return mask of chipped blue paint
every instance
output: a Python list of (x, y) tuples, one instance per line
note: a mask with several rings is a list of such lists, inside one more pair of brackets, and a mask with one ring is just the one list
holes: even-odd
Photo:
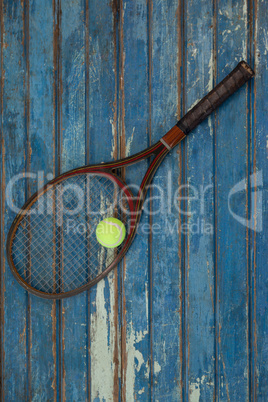
[[(156, 197), (152, 202), (152, 210), (160, 210), (161, 212), (153, 216), (153, 224), (159, 228), (152, 236), (152, 246), (150, 252), (152, 256), (152, 305), (152, 358), (152, 381), (151, 385), (152, 400), (176, 400), (181, 398), (181, 345), (182, 340), (180, 335), (181, 317), (181, 302), (180, 270), (181, 266), (179, 247), (180, 236), (176, 227), (172, 226), (178, 222), (178, 211), (173, 201), (176, 197), (180, 172), (179, 154), (176, 149), (167, 157), (159, 169), (153, 183), (158, 186), (155, 195), (167, 200), (163, 205)], [(152, 142), (156, 142), (169, 128), (173, 126), (178, 118), (180, 90), (178, 77), (180, 50), (177, 43), (182, 39), (178, 35), (178, 27), (180, 11), (178, 2), (153, 2), (152, 9), (151, 35), (152, 47)]]
[[(92, 164), (117, 158), (118, 130), (118, 112), (119, 108), (118, 99), (118, 26), (116, 22), (118, 17), (110, 1), (101, 1), (89, 1), (88, 22), (89, 48), (89, 66), (88, 89), (89, 93), (88, 104), (88, 120), (89, 130), (88, 134), (89, 146), (87, 150), (87, 161)], [(89, 309), (88, 314), (89, 319), (88, 323), (90, 327), (88, 334), (89, 360), (89, 375), (90, 387), (89, 394), (92, 401), (103, 401), (113, 397), (120, 389), (118, 382), (114, 385), (115, 379), (120, 379), (120, 370), (119, 366), (120, 358), (119, 338), (120, 334), (118, 326), (118, 285), (117, 272), (113, 271), (108, 278), (95, 286), (88, 292)]]
[[(53, 173), (53, 164), (54, 156), (52, 150), (53, 146), (53, 49), (50, 44), (53, 39), (53, 15), (52, 4), (30, 1), (29, 26), (29, 32), (31, 39), (29, 45), (29, 69), (30, 73), (29, 80), (30, 115), (29, 124), (29, 144), (30, 150), (29, 170), (34, 173), (38, 172), (44, 183), (48, 181), (47, 175)], [(30, 310), (30, 336), (28, 350), (30, 361), (29, 373), (31, 378), (29, 390), (33, 399), (38, 395), (41, 400), (54, 399), (54, 380), (56, 368), (53, 353), (53, 306), (51, 301), (37, 300), (34, 296), (30, 296), (28, 303)], [(29, 180), (30, 197), (37, 189), (37, 180)], [(43, 25), (43, 19), (48, 22)]]
[[(62, 85), (63, 89), (62, 98), (62, 141), (61, 164), (61, 172), (66, 171), (85, 164), (86, 163), (85, 98), (85, 9), (84, 1), (65, 1), (62, 10)], [(88, 318), (87, 313), (87, 294), (85, 292), (75, 297), (66, 299), (62, 301), (63, 324), (62, 333), (62, 358), (64, 383), (63, 384), (63, 395), (66, 400), (84, 401), (87, 400), (88, 390), (88, 367), (87, 322)], [(85, 244), (77, 244), (82, 256)]]
[[(2, 171), (2, 182), (3, 188), (2, 192), (3, 202), (6, 202), (4, 191), (6, 185), (15, 174), (26, 170), (25, 153), (25, 118), (24, 114), (25, 92), (24, 84), (26, 63), (22, 41), (23, 23), (23, 8), (21, 2), (4, 2), (4, 41), (2, 49), (2, 64), (4, 73), (2, 118), (4, 130), (2, 134), (3, 138), (4, 163)], [(5, 380), (3, 384), (3, 396), (8, 400), (27, 400), (28, 386), (26, 330), (26, 307), (27, 296), (25, 291), (19, 287), (11, 273), (6, 260), (2, 268), (3, 318), (2, 330), (3, 334), (3, 354), (1, 360), (2, 368)], [(25, 181), (21, 180), (16, 187), (13, 201), (15, 205), (22, 205), (25, 200)], [(8, 230), (15, 216), (5, 204), (6, 213), (2, 223), (4, 227), (5, 241)], [(1, 255), (4, 255), (4, 244), (1, 244)]]
[[(213, 132), (215, 121), (214, 116), (210, 116), (208, 120), (202, 123), (187, 140), (185, 144), (185, 161), (186, 167), (183, 182), (189, 184), (186, 192), (190, 198), (187, 204), (187, 215), (185, 221), (189, 228), (185, 241), (185, 331), (185, 352), (188, 356), (188, 369), (185, 374), (185, 393), (190, 400), (213, 401), (215, 382), (215, 345), (214, 302), (215, 293), (214, 284), (214, 218), (213, 195), (213, 145), (214, 141)], [(186, 111), (197, 99), (201, 99), (204, 93), (212, 89), (214, 83), (213, 26), (213, 4), (206, 1), (187, 3), (185, 12), (188, 22), (185, 27), (185, 40), (187, 44), (185, 59), (186, 66), (184, 89)], [(203, 11), (201, 16), (198, 11), (201, 6)], [(207, 227), (206, 231), (202, 230), (202, 226)], [(200, 37), (204, 38), (200, 44)]]
[[(249, 173), (260, 172), (264, 186), (257, 186), (255, 179), (254, 187), (249, 190), (249, 198), (254, 190), (255, 194), (254, 201), (252, 206), (255, 218), (262, 219), (262, 231), (258, 233), (254, 232), (250, 233), (249, 259), (251, 280), (250, 296), (251, 304), (251, 345), (252, 349), (251, 360), (252, 365), (251, 368), (252, 382), (251, 391), (256, 400), (263, 401), (267, 400), (268, 396), (268, 369), (267, 365), (268, 359), (268, 303), (267, 290), (268, 286), (267, 265), (268, 243), (267, 239), (268, 223), (268, 194), (267, 190), (268, 186), (268, 140), (267, 136), (268, 118), (267, 114), (268, 100), (263, 91), (267, 87), (268, 81), (267, 56), (268, 52), (267, 29), (267, 4), (264, 2), (258, 2), (253, 9), (253, 15), (255, 18), (253, 52), (252, 59), (254, 62), (256, 72), (255, 85), (251, 87), (252, 124), (251, 141), (252, 146), (250, 156), (250, 168)], [(256, 191), (261, 191), (262, 196), (261, 205), (257, 209)]]
[[(216, 305), (217, 357), (217, 376), (219, 397), (226, 400), (246, 400), (248, 393), (249, 348), (248, 337), (248, 309), (247, 266), (248, 262), (247, 249), (247, 229), (233, 218), (228, 210), (228, 196), (230, 189), (247, 176), (248, 158), (247, 99), (247, 87), (243, 86), (216, 114), (215, 146), (215, 201), (216, 215), (215, 240), (217, 272), (216, 279), (217, 292)], [(244, 11), (244, 1), (236, 2), (236, 8), (230, 8), (232, 3), (222, 2), (218, 4), (217, 45), (217, 76), (220, 80), (230, 68), (230, 61), (240, 59), (245, 51), (245, 40), (247, 25), (247, 15)], [(239, 215), (243, 217), (247, 216), (246, 192), (233, 196), (232, 203), (232, 209)], [(237, 25), (236, 35), (231, 34), (233, 24)]]

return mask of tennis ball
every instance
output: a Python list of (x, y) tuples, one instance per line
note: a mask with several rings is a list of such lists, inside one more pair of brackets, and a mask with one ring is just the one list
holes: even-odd
[(96, 232), (96, 236), (99, 243), (103, 246), (107, 248), (114, 248), (118, 246), (124, 241), (126, 233), (126, 230), (124, 224), (119, 220), (115, 218), (111, 217), (110, 217), (103, 220), (97, 225)]

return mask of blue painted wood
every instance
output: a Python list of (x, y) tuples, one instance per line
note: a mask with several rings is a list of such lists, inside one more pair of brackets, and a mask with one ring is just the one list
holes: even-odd
[[(7, 212), (2, 218), (1, 223), (4, 229), (4, 237), (1, 246), (1, 255), (4, 255), (6, 236), (15, 214), (6, 203), (19, 207), (25, 202), (25, 183), (23, 179), (19, 180), (12, 195), (12, 200), (6, 200), (5, 188), (14, 175), (25, 172), (26, 168), (26, 128), (24, 111), (26, 92), (24, 84), (26, 77), (26, 56), (24, 51), (23, 30), (23, 4), (15, 2), (3, 2), (3, 17), (4, 41), (2, 45), (2, 77), (3, 81), (2, 106), (3, 135), (2, 152), (2, 181), (3, 185), (2, 194), (4, 207)], [(16, 282), (10, 271), (6, 260), (4, 259), (2, 269), (2, 310), (3, 352), (1, 360), (3, 372), (3, 397), (7, 400), (26, 400), (28, 392), (27, 329), (26, 318), (27, 294)]]
[[(249, 367), (248, 320), (248, 291), (247, 282), (248, 274), (247, 270), (248, 264), (248, 232), (247, 228), (235, 219), (230, 212), (230, 209), (235, 213), (243, 218), (247, 218), (247, 206), (246, 193), (240, 192), (229, 199), (230, 190), (239, 182), (247, 177), (248, 161), (247, 100), (247, 87), (243, 86), (231, 99), (226, 102), (216, 115), (215, 148), (215, 222), (215, 261), (216, 287), (216, 335), (217, 349), (216, 353), (217, 387), (219, 398), (227, 400), (239, 400), (243, 401), (247, 399), (249, 383), (248, 378)], [(235, 62), (247, 56), (247, 43), (245, 38), (247, 31), (247, 16), (245, 3), (237, 1), (233, 9), (233, 2), (219, 2), (218, 7), (217, 36), (216, 48), (217, 54), (217, 76), (220, 80), (230, 69), (231, 61)], [(233, 33), (233, 23), (237, 27), (235, 37)]]
[[(139, 233), (131, 248), (131, 253), (127, 254), (121, 267), (122, 285), (122, 385), (122, 400), (128, 401), (134, 399), (142, 401), (150, 400), (151, 391), (150, 387), (152, 367), (151, 368), (150, 347), (151, 330), (150, 321), (150, 295), (152, 291), (150, 287), (150, 268), (149, 237), (148, 232), (149, 218), (146, 208), (140, 224)], [(121, 157), (131, 155), (148, 147), (150, 143), (150, 128), (149, 83), (148, 79), (150, 62), (149, 47), (148, 4), (143, 0), (133, 2), (123, 1), (123, 16), (120, 27), (124, 34), (120, 38), (121, 55), (120, 53), (122, 83), (121, 94), (121, 114), (122, 124), (120, 133), (121, 151)], [(126, 182), (131, 184), (133, 193), (137, 194), (141, 178), (145, 173), (149, 161), (144, 161), (138, 165), (130, 167), (125, 173)]]
[[(119, 104), (118, 98), (119, 84), (118, 14), (115, 5), (108, 1), (101, 1), (88, 1), (88, 68), (88, 78), (87, 82), (88, 94), (87, 118), (88, 122), (88, 140), (87, 159), (88, 163), (97, 163), (117, 158), (119, 148), (118, 141), (118, 126)], [(88, 292), (88, 318), (89, 382), (89, 394), (90, 400), (95, 401), (114, 399), (119, 401), (120, 385), (120, 339), (118, 311), (119, 307), (118, 288), (118, 273), (116, 268), (111, 274)]]
[[(265, 2), (197, 2), (153, 1), (113, 1), (81, 0), (44, 3), (38, 0), (21, 2), (4, 1), (1, 29), (2, 102), (1, 157), (1, 244), (2, 400), (40, 400), (145, 401), (150, 400), (189, 401), (267, 400), (267, 234), (265, 224), (267, 195), (261, 184), (267, 187), (266, 118), (267, 101), (263, 91), (267, 82), (267, 12)], [(6, 202), (5, 187), (13, 175), (28, 170), (55, 174), (83, 164), (110, 160), (136, 152), (159, 139), (176, 121), (179, 116), (228, 72), (242, 57), (252, 61), (256, 71), (255, 83), (241, 89), (209, 121), (205, 122), (167, 158), (157, 173), (153, 183), (159, 187), (150, 195), (162, 193), (165, 201), (163, 216), (157, 213), (151, 218), (155, 230), (151, 238), (147, 231), (148, 215), (144, 214), (140, 232), (122, 264), (92, 290), (60, 303), (46, 301), (26, 294), (13, 278), (3, 256), (6, 236), (14, 215)], [(213, 234), (170, 231), (174, 224), (195, 224), (199, 218), (213, 225)], [(14, 203), (21, 205), (34, 190), (36, 181), (21, 181), (16, 188)], [(139, 166), (127, 168), (124, 174), (128, 183), (138, 185), (148, 163), (144, 161)], [(234, 213), (245, 219), (252, 216), (255, 225), (263, 218), (263, 229), (257, 233), (234, 218)], [(179, 205), (191, 215), (184, 217), (170, 201), (184, 195), (192, 196), (198, 188), (198, 199), (179, 200)], [(228, 206), (228, 196), (231, 189), (244, 179), (247, 187), (230, 198), (231, 215)], [(205, 192), (203, 211), (200, 184), (214, 186)], [(157, 198), (146, 204), (156, 211), (162, 202)], [(59, 34), (59, 49), (52, 44)], [(250, 181), (252, 172), (261, 172), (254, 178)], [(62, 22), (57, 32), (58, 16)], [(57, 55), (61, 57), (57, 72)], [(182, 188), (188, 182), (192, 187)]]
[(268, 100), (263, 91), (268, 86), (267, 54), (268, 50), (267, 41), (267, 4), (258, 1), (252, 11), (254, 17), (253, 32), (253, 53), (252, 57), (256, 73), (255, 83), (251, 88), (252, 125), (251, 138), (250, 166), (249, 173), (254, 175), (248, 192), (251, 210), (249, 216), (253, 216), (254, 226), (259, 228), (258, 232), (251, 231), (250, 238), (249, 258), (251, 271), (251, 287), (250, 291), (251, 303), (251, 329), (250, 336), (252, 351), (251, 357), (252, 369), (252, 381), (251, 392), (257, 401), (264, 401), (268, 399), (268, 370), (267, 366), (268, 356), (268, 350), (267, 346), (268, 338), (268, 303), (267, 290), (268, 286), (267, 265), (268, 212), (267, 207), (268, 193), (267, 195), (268, 181), (268, 166), (267, 151), (268, 147), (267, 138), (267, 106)]
[[(85, 164), (86, 160), (85, 101), (85, 24), (86, 17), (84, 1), (64, 1), (61, 5), (62, 12), (61, 21), (61, 58), (62, 80), (62, 123), (61, 170), (63, 172)], [(87, 401), (88, 389), (87, 384), (88, 380), (87, 331), (87, 294), (84, 292), (80, 295), (62, 301), (62, 334), (58, 334), (62, 339), (62, 363), (63, 371), (62, 396), (63, 400)], [(84, 254), (85, 244), (77, 244), (82, 256)], [(63, 252), (68, 254), (69, 250), (64, 248)], [(86, 262), (81, 259), (81, 265)], [(75, 236), (71, 232), (69, 236)]]
[[(185, 306), (184, 325), (185, 331), (184, 358), (187, 362), (184, 375), (185, 397), (191, 400), (212, 401), (215, 390), (215, 345), (214, 302), (215, 298), (214, 279), (214, 238), (213, 173), (214, 163), (213, 157), (214, 131), (215, 120), (213, 115), (200, 125), (185, 142), (185, 166), (182, 184), (186, 185), (185, 192), (187, 199), (187, 203), (181, 205), (184, 211), (185, 237), (184, 249), (185, 257), (185, 271), (184, 275), (185, 291)], [(195, 102), (214, 87), (214, 57), (213, 38), (214, 34), (213, 25), (213, 3), (193, 1), (186, 4), (184, 15), (188, 22), (185, 26), (185, 39), (187, 47), (183, 67), (185, 72), (184, 91), (184, 112)], [(202, 15), (198, 12), (202, 8)], [(199, 37), (203, 38), (201, 43)]]
[[(54, 146), (53, 125), (53, 48), (51, 44), (53, 40), (53, 13), (52, 4), (32, 1), (29, 4), (29, 35), (27, 39), (29, 43), (28, 47), (29, 73), (29, 117), (28, 122), (29, 138), (28, 142), (29, 156), (29, 171), (38, 177), (28, 180), (28, 197), (37, 191), (38, 186), (46, 183), (51, 177), (53, 173), (54, 155), (52, 151)], [(33, 399), (38, 395), (41, 400), (53, 400), (55, 393), (56, 360), (53, 345), (53, 326), (55, 325), (53, 304), (51, 301), (38, 299), (31, 295), (28, 299), (29, 319), (28, 317), (29, 338), (27, 351), (29, 362), (29, 393)]]
[[(178, 210), (176, 206), (176, 193), (181, 172), (177, 152), (173, 151), (166, 159), (160, 167), (153, 182), (156, 187), (151, 204), (152, 211), (160, 211), (152, 216), (152, 222), (155, 228), (152, 235), (152, 244), (150, 250), (152, 262), (151, 278), (152, 284), (152, 340), (152, 369), (152, 379), (151, 388), (152, 400), (180, 400), (182, 392), (181, 371), (182, 364), (181, 357), (182, 338), (180, 330), (181, 326), (181, 303), (180, 256), (179, 245), (180, 237), (176, 225), (178, 221)], [(150, 40), (152, 48), (152, 69), (151, 96), (152, 142), (156, 142), (167, 130), (175, 124), (179, 110), (179, 79), (178, 75), (179, 69), (178, 61), (181, 56), (181, 41), (178, 37), (178, 31), (180, 11), (177, 2), (153, 2), (152, 7)]]

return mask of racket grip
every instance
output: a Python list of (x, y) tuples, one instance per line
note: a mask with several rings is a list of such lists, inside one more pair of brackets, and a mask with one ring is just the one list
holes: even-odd
[(251, 68), (245, 61), (241, 61), (232, 72), (228, 75), (211, 91), (200, 101), (176, 124), (179, 129), (186, 135), (191, 131), (204, 120), (217, 108), (230, 96), (250, 79), (254, 76), (254, 72)]

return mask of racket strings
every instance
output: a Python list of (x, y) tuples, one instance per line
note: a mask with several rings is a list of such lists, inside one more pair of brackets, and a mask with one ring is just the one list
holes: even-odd
[(26, 211), (13, 237), (11, 254), (16, 271), (25, 282), (36, 289), (46, 293), (56, 293), (69, 292), (90, 282), (111, 264), (124, 246), (124, 242), (115, 249), (107, 249), (100, 245), (96, 237), (96, 227), (101, 220), (111, 216), (116, 217), (122, 221), (128, 230), (130, 226), (130, 211), (126, 195), (114, 180), (102, 175), (87, 173), (70, 177), (50, 188)]

